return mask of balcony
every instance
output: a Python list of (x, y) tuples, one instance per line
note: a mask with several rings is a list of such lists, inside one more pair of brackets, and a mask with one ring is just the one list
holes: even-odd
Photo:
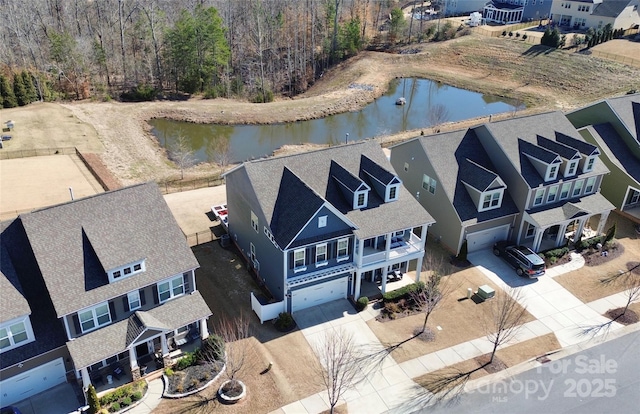
[[(378, 249), (371, 247), (365, 247), (363, 252), (362, 265), (364, 266), (380, 262), (399, 259), (403, 257), (422, 252), (423, 248), (423, 245), (419, 237), (411, 233), (410, 239), (392, 240), (388, 254), (385, 250)], [(359, 256), (356, 251), (355, 258), (355, 262), (358, 263)]]

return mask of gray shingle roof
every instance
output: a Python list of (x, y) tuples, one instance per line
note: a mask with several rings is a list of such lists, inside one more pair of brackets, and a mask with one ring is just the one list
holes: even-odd
[(637, 144), (635, 150), (631, 150), (628, 145), (620, 136), (610, 123), (594, 125), (587, 128), (596, 139), (599, 135), (601, 141), (606, 145), (605, 151), (610, 159), (622, 170), (635, 180), (640, 183), (640, 157), (633, 154), (640, 154), (640, 144)]
[(640, 140), (640, 93), (637, 93), (609, 99), (607, 101), (608, 105), (612, 108), (615, 113), (625, 125), (629, 131), (636, 140)]
[[(279, 192), (281, 178), (285, 166), (307, 186), (330, 203), (359, 228), (353, 232), (362, 239), (394, 231), (414, 227), (433, 222), (433, 219), (401, 185), (398, 201), (384, 203), (374, 191), (370, 191), (368, 208), (360, 210), (352, 210), (352, 200), (347, 201), (330, 176), (331, 161), (334, 161), (353, 175), (360, 176), (361, 156), (365, 156), (390, 173), (393, 169), (379, 145), (373, 141), (363, 141), (307, 153), (247, 162), (240, 167), (245, 169), (267, 221), (271, 222), (276, 212), (275, 207)], [(298, 197), (296, 206), (303, 205), (308, 201), (304, 198)]]
[[(148, 183), (133, 186), (21, 215), (20, 217), (58, 317), (66, 315), (87, 307), (154, 283), (169, 277), (198, 267), (197, 261), (188, 246), (178, 225), (155, 184)], [(104, 270), (131, 263), (146, 258), (146, 271), (110, 284)]]
[(551, 151), (555, 153), (568, 160), (575, 159), (573, 158), (580, 159), (580, 154), (578, 150), (560, 142), (554, 141), (544, 137), (537, 135), (538, 145)]
[(351, 192), (354, 192), (365, 185), (363, 181), (357, 176), (352, 174), (337, 163), (332, 160), (331, 163), (330, 172), (331, 176), (339, 182), (343, 186)]
[(481, 192), (485, 191), (499, 176), (495, 173), (467, 158), (463, 161), (459, 167), (460, 173), (459, 178), (474, 188)]
[(5, 322), (18, 317), (31, 314), (31, 309), (24, 295), (24, 292), (4, 244), (0, 243), (0, 322)]
[(557, 160), (560, 155), (553, 151), (533, 143), (519, 139), (518, 141), (522, 152), (536, 159), (544, 162), (550, 164)]
[(617, 18), (624, 10), (629, 4), (631, 0), (603, 0), (603, 2), (595, 5), (592, 14), (593, 16), (597, 16)]
[(445, 193), (455, 209), (462, 223), (467, 225), (519, 213), (507, 189), (504, 195), (501, 208), (478, 212), (477, 207), (470, 196), (462, 181), (467, 174), (465, 168), (470, 165), (467, 160), (473, 161), (490, 172), (497, 171), (478, 139), (474, 130), (468, 129), (418, 138), (422, 147), (437, 175), (437, 192), (441, 191)]
[(559, 203), (554, 207), (546, 207), (529, 212), (529, 216), (536, 222), (538, 226), (547, 227), (569, 220), (573, 218), (588, 214), (596, 214), (615, 209), (615, 206), (609, 202), (606, 198), (599, 193), (595, 193), (570, 202)]
[[(509, 160), (531, 188), (537, 187), (541, 184), (547, 184), (524, 154), (523, 148), (529, 148), (537, 143), (537, 136), (551, 137), (582, 152), (587, 146), (594, 147), (584, 140), (563, 113), (557, 111), (494, 122), (483, 125), (492, 135)], [(605, 165), (599, 161), (594, 168), (594, 172), (603, 174), (609, 171)], [(558, 180), (563, 177), (559, 173)]]
[(585, 141), (576, 139), (558, 132), (556, 132), (556, 139), (558, 142), (570, 147), (574, 148), (586, 156), (594, 155), (594, 153), (599, 153), (598, 148), (595, 146)]
[(199, 292), (194, 293), (171, 300), (146, 312), (137, 312), (129, 318), (99, 329), (67, 342), (67, 346), (77, 369), (83, 368), (125, 351), (131, 345), (130, 341), (141, 334), (144, 330), (158, 328), (154, 326), (145, 326), (143, 321), (154, 320), (166, 327), (165, 332), (177, 329), (204, 318), (211, 316), (211, 312)]

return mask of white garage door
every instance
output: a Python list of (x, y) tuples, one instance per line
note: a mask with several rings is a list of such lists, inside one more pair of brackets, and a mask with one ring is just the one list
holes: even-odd
[(495, 242), (507, 239), (508, 235), (509, 225), (505, 225), (500, 227), (490, 229), (467, 234), (467, 241), (468, 253), (482, 249), (491, 247)]
[(291, 296), (292, 304), (292, 312), (298, 311), (307, 308), (331, 301), (347, 297), (347, 277), (335, 280), (305, 288), (293, 291)]
[(65, 370), (63, 358), (62, 357), (25, 372), (7, 379), (0, 382), (0, 395), (3, 406), (9, 405), (32, 396), (66, 381)]

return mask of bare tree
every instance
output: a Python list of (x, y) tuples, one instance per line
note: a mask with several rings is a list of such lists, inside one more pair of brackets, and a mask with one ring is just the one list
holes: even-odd
[(231, 163), (232, 155), (230, 145), (230, 141), (229, 137), (217, 137), (211, 140), (208, 145), (206, 151), (210, 161), (212, 161), (219, 165), (223, 171)]
[(526, 308), (519, 303), (523, 298), (521, 292), (513, 288), (508, 288), (506, 292), (502, 293), (491, 299), (491, 303), (488, 312), (487, 339), (494, 345), (491, 354), (488, 364), (492, 364), (498, 347), (512, 341), (521, 328), (523, 321), (527, 313)]
[(194, 165), (196, 161), (194, 156), (194, 152), (190, 145), (188, 140), (185, 135), (180, 132), (177, 137), (171, 148), (169, 156), (176, 163), (180, 169), (181, 173), (181, 179), (184, 180), (184, 170)]
[(334, 413), (335, 407), (341, 397), (346, 391), (357, 383), (356, 378), (362, 375), (359, 365), (362, 359), (351, 333), (341, 329), (336, 331), (331, 330), (326, 333), (321, 343), (317, 345), (315, 351), (319, 358), (320, 365), (316, 366), (317, 375), (321, 380), (323, 385), (327, 390), (327, 394), (330, 406), (330, 413)]
[(440, 104), (436, 104), (432, 106), (431, 105), (428, 111), (427, 116), (428, 121), (434, 132), (437, 132), (440, 125), (448, 121), (450, 116), (448, 109), (444, 105)]

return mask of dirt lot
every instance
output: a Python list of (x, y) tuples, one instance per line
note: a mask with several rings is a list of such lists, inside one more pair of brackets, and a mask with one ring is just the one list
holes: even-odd
[[(47, 125), (42, 134), (31, 133), (30, 145), (56, 146), (87, 145), (95, 152), (100, 152), (103, 162), (123, 185), (150, 180), (174, 179), (179, 176), (177, 168), (167, 160), (164, 152), (150, 134), (147, 120), (158, 116), (197, 122), (211, 122), (235, 124), (268, 123), (312, 119), (340, 112), (357, 110), (385, 92), (390, 79), (397, 77), (424, 77), (475, 91), (518, 98), (527, 104), (529, 113), (549, 110), (573, 108), (601, 98), (622, 94), (631, 89), (639, 89), (640, 69), (597, 58), (545, 49), (503, 39), (472, 35), (446, 42), (410, 46), (421, 51), (414, 54), (393, 54), (378, 52), (364, 52), (329, 71), (306, 93), (294, 99), (280, 99), (270, 104), (254, 104), (242, 101), (223, 99), (207, 100), (195, 99), (177, 102), (118, 103), (114, 102), (80, 102), (61, 105), (42, 104), (2, 111), (2, 117), (12, 118), (20, 125)], [(217, 174), (216, 166), (202, 164), (187, 171), (188, 178)], [(461, 128), (486, 121), (482, 119), (446, 125), (441, 130)], [(349, 87), (353, 83), (371, 85), (373, 92)], [(415, 136), (419, 131), (409, 131), (401, 136), (385, 138), (391, 140)]]

